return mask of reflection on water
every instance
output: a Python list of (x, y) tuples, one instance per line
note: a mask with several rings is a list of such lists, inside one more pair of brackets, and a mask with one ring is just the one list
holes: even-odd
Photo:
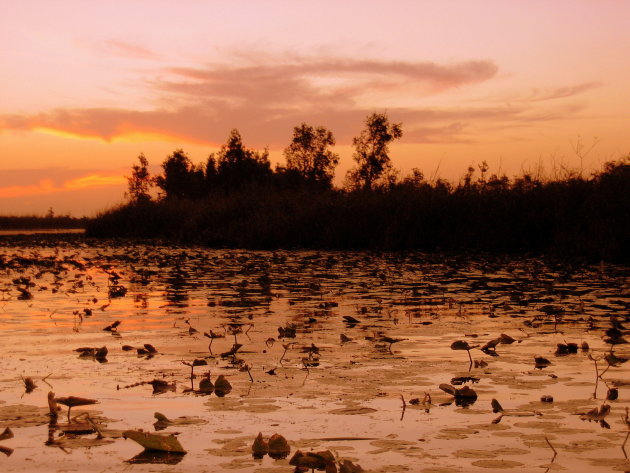
[[(290, 473), (289, 460), (251, 459), (251, 446), (259, 431), (276, 431), (288, 439), (293, 451), (330, 451), (371, 471), (417, 471), (418, 458), (428, 471), (485, 471), (488, 467), (536, 472), (552, 458), (546, 437), (560, 453), (554, 463), (570, 470), (599, 471), (627, 467), (621, 447), (627, 428), (621, 420), (627, 402), (627, 321), (630, 304), (628, 268), (606, 264), (588, 265), (528, 258), (402, 253), (287, 251), (266, 252), (169, 247), (155, 243), (139, 244), (31, 237), (0, 240), (0, 355), (4, 361), (0, 398), (8, 409), (22, 404), (44, 408), (50, 389), (59, 397), (76, 396), (100, 399), (98, 414), (103, 430), (152, 429), (154, 411), (185, 420), (165, 431), (176, 431), (188, 454), (183, 458), (144, 452), (129, 463), (169, 463), (175, 472), (197, 469), (252, 471), (276, 468)], [(5, 445), (16, 450), (3, 471), (63, 471), (66, 460), (59, 449), (38, 450), (47, 439), (46, 422), (21, 424), (0, 406), (0, 427), (11, 426), (16, 436)], [(114, 436), (110, 447), (73, 448), (74, 467), (116, 469), (138, 451)], [(607, 429), (600, 423), (574, 414), (605, 413)], [(497, 423), (491, 400), (501, 401), (503, 421)], [(25, 392), (23, 379), (30, 378), (36, 387)], [(535, 369), (541, 357), (549, 361), (544, 370)], [(231, 390), (218, 389), (214, 384), (228, 381)], [(186, 416), (196, 416), (201, 422), (185, 423)]]
[(80, 228), (70, 228), (68, 229), (4, 229), (6, 230), (0, 229), (0, 236), (15, 236), (22, 235), (26, 236), (33, 235), (40, 235), (44, 234), (51, 235), (78, 234), (84, 234), (86, 229)]
[(134, 464), (145, 464), (149, 463), (154, 464), (164, 464), (175, 465), (181, 462), (185, 455), (181, 453), (177, 453), (153, 451), (146, 450), (126, 461), (127, 463)]

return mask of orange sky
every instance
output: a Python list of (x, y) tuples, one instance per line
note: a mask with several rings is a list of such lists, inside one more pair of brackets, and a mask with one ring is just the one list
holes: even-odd
[(50, 206), (57, 214), (89, 215), (122, 201), (130, 166), (144, 152), (156, 172), (163, 159), (176, 148), (182, 148), (198, 163), (224, 143), (231, 128), (239, 128), (247, 147), (270, 148), (273, 162), (283, 162), (282, 150), (289, 142), (293, 127), (303, 122), (328, 127), (336, 135), (341, 161), (337, 171), (338, 183), (352, 164), (351, 138), (360, 132), (366, 114), (386, 110), (392, 120), (403, 124), (404, 138), (391, 148), (394, 165), (404, 174), (417, 166), (428, 176), (458, 180), (468, 166), (486, 160), (492, 171), (510, 174), (542, 169), (549, 174), (564, 168), (598, 169), (603, 162), (629, 154), (630, 66), (630, 3), (621, 0), (493, 1), (348, 1), (344, 2), (258, 1), (146, 0), (97, 2), (88, 0), (54, 1), (23, 0), (0, 5), (0, 214), (45, 213)]

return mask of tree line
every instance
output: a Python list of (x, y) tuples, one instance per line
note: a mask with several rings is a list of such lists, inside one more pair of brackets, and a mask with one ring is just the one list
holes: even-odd
[[(306, 187), (324, 189), (331, 189), (335, 170), (340, 158), (332, 149), (336, 142), (332, 132), (323, 126), (316, 127), (303, 123), (294, 128), (291, 142), (283, 151), (287, 163), (272, 170), (268, 150), (258, 151), (246, 147), (238, 130), (233, 128), (226, 142), (217, 153), (210, 154), (205, 163), (195, 165), (182, 149), (177, 149), (163, 161), (161, 175), (150, 176), (148, 159), (142, 153), (138, 158), (138, 163), (132, 166), (132, 173), (128, 180), (128, 197), (133, 204), (151, 201), (151, 188), (157, 185), (162, 199), (199, 199), (216, 192), (230, 193), (252, 185), (271, 184), (281, 187)], [(389, 144), (402, 136), (402, 126), (398, 123), (390, 123), (386, 113), (373, 113), (366, 118), (365, 127), (359, 135), (353, 139), (355, 167), (347, 173), (345, 185), (348, 189), (369, 191), (386, 187), (396, 181), (396, 174), (389, 155)]]
[[(512, 178), (490, 172), (487, 163), (469, 167), (458, 184), (440, 179), (427, 180), (418, 169), (400, 179), (389, 157), (389, 145), (402, 136), (402, 124), (390, 122), (386, 114), (373, 113), (366, 118), (364, 128), (354, 140), (354, 167), (348, 171), (343, 188), (334, 188), (332, 181), (339, 158), (333, 151), (334, 135), (324, 127), (302, 124), (294, 128), (292, 140), (284, 151), (286, 162), (272, 170), (267, 150), (259, 151), (245, 147), (238, 130), (231, 131), (226, 144), (203, 163), (195, 165), (182, 150), (177, 150), (165, 159), (157, 176), (150, 176), (146, 159), (142, 154), (129, 177), (128, 202), (101, 213), (87, 224), (87, 235), (102, 237), (162, 238), (175, 242), (215, 247), (352, 249), (449, 251), (533, 252), (630, 262), (630, 155), (606, 164), (601, 171), (585, 176), (582, 172), (567, 170), (551, 179), (526, 173)], [(159, 199), (152, 199), (154, 186), (159, 190)]]

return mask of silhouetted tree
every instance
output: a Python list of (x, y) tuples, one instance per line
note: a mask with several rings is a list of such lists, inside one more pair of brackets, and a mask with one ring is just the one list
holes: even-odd
[(287, 161), (287, 169), (296, 171), (308, 182), (321, 184), (330, 187), (334, 174), (334, 170), (338, 163), (340, 157), (327, 148), (336, 144), (332, 132), (321, 126), (315, 128), (304, 123), (298, 127), (294, 127), (292, 143), (283, 151)]
[(271, 177), (272, 173), (269, 161), (268, 151), (259, 152), (254, 150), (245, 148), (242, 142), (241, 136), (237, 129), (233, 129), (230, 134), (226, 143), (217, 154), (217, 182), (226, 189), (231, 189), (242, 187), (243, 184), (257, 182), (265, 182)]
[(204, 176), (205, 192), (207, 194), (213, 190), (217, 186), (217, 181), (218, 173), (216, 160), (213, 152), (207, 159), (205, 167)]
[(182, 149), (177, 149), (162, 162), (163, 175), (156, 177), (155, 181), (156, 185), (164, 191), (166, 198), (198, 198), (202, 196), (204, 192), (204, 171), (199, 167), (194, 166), (189, 158)]
[(347, 179), (350, 188), (371, 190), (384, 178), (394, 176), (394, 172), (389, 155), (388, 144), (394, 140), (402, 137), (402, 129), (401, 124), (390, 124), (386, 114), (373, 113), (367, 117), (365, 123), (366, 127), (359, 136), (352, 139), (356, 150), (353, 157), (357, 164), (355, 168), (348, 172)]
[(127, 178), (128, 182), (128, 191), (127, 195), (132, 203), (147, 202), (151, 200), (150, 191), (153, 183), (148, 170), (148, 161), (144, 154), (139, 154), (138, 159), (139, 163), (132, 166), (132, 175)]
[(400, 183), (400, 186), (412, 189), (416, 189), (416, 190), (429, 185), (424, 178), (424, 174), (417, 168), (413, 168), (410, 174), (404, 177)]

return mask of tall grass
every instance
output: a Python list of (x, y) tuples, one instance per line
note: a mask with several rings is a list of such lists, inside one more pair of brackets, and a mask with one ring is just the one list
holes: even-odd
[(272, 185), (253, 185), (230, 193), (216, 192), (198, 200), (167, 199), (160, 201), (123, 205), (100, 214), (87, 224), (88, 235), (103, 237), (167, 238), (174, 241), (220, 247), (265, 248), (319, 248), (397, 250), (410, 249), (433, 250), (472, 250), (506, 252), (540, 252), (630, 262), (630, 159), (607, 164), (600, 172), (588, 177), (570, 174), (561, 179), (543, 180), (526, 175), (513, 179), (493, 176), (472, 181), (469, 176), (456, 186), (441, 180), (430, 182), (420, 179), (406, 179), (385, 189), (348, 192), (342, 190), (302, 187), (285, 188)]

